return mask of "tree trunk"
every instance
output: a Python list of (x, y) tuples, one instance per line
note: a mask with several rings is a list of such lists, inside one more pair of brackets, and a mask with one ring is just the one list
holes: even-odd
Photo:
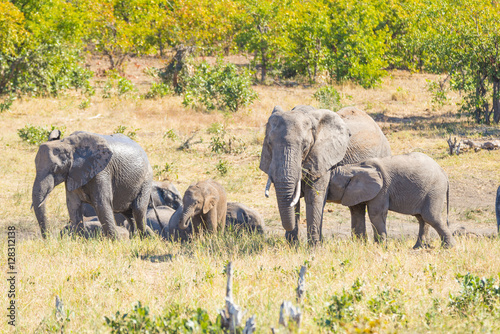
[(499, 94), (500, 94), (499, 90), (500, 86), (500, 79), (495, 77), (493, 81), (493, 101), (492, 106), (494, 117), (494, 122), (498, 124), (500, 120), (500, 109)]

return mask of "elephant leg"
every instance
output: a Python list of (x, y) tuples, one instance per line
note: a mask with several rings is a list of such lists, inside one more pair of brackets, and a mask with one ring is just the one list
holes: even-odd
[(360, 240), (366, 241), (367, 239), (366, 226), (366, 222), (365, 218), (366, 214), (366, 203), (362, 203), (357, 205), (349, 207), (351, 215), (351, 230), (352, 236)]
[(291, 244), (294, 244), (298, 242), (299, 225), (300, 219), (300, 198), (295, 207), (295, 226), (293, 230), (291, 231), (286, 231), (285, 233), (285, 237), (287, 241)]
[(417, 249), (422, 248), (426, 246), (426, 241), (428, 233), (428, 229), (429, 225), (425, 223), (425, 221), (422, 217), (422, 216), (418, 214), (419, 215), (415, 215), (419, 223), (419, 231), (417, 241), (413, 248), (413, 249)]
[(83, 217), (82, 208), (83, 204), (78, 196), (72, 192), (66, 191), (66, 199), (68, 211), (70, 217), (71, 227), (74, 233), (83, 236), (84, 230)]
[(146, 230), (146, 215), (149, 201), (150, 197), (151, 185), (150, 183), (145, 183), (136, 198), (132, 205), (132, 213), (134, 218), (136, 222), (138, 231), (142, 234), (144, 234)]
[(368, 212), (370, 220), (374, 229), (374, 238), (375, 242), (380, 243), (385, 243), (387, 238), (386, 226), (387, 210), (374, 209), (370, 206), (368, 206)]
[(307, 231), (307, 238), (309, 243), (314, 245), (322, 241), (322, 235), (321, 231), (324, 207), (326, 203), (326, 193), (329, 182), (329, 173), (326, 173), (309, 186), (310, 185), (304, 186), (304, 194), (306, 205)]
[(212, 234), (216, 234), (217, 232), (217, 227), (218, 223), (217, 218), (217, 211), (214, 207), (202, 218), (204, 218), (205, 226), (207, 230), (208, 233)]
[(200, 215), (196, 215), (192, 217), (191, 222), (192, 220), (193, 234), (199, 236), (202, 232), (204, 226), (204, 222), (201, 217)]
[(440, 216), (440, 211), (439, 214), (433, 214), (432, 212), (422, 213), (422, 218), (430, 225), (434, 228), (440, 237), (442, 242), (442, 246), (445, 248), (451, 248), (456, 244), (451, 231), (446, 224), (444, 224)]

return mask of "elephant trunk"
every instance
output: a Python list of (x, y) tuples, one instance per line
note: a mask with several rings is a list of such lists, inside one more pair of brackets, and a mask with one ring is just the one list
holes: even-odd
[(290, 231), (294, 230), (295, 226), (295, 209), (293, 204), (294, 196), (297, 190), (294, 183), (292, 183), (292, 186), (283, 185), (275, 183), (275, 187), (276, 191), (277, 199), (280, 215), (282, 221), (282, 225), (286, 231)]
[(183, 230), (187, 228), (189, 224), (189, 220), (191, 219), (194, 214), (194, 206), (190, 206), (186, 208), (185, 209), (182, 214), (178, 227)]
[(47, 176), (42, 177), (37, 175), (33, 186), (32, 195), (32, 205), (34, 209), (41, 231), (42, 237), (45, 238), (47, 237), (47, 220), (45, 202), (47, 197), (54, 188), (54, 179), (52, 175), (48, 174)]

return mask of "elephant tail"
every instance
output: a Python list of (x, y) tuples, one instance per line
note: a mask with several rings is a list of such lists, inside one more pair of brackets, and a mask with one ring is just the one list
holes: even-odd
[(163, 231), (165, 231), (165, 226), (161, 221), (160, 219), (155, 205), (151, 193), (150, 195), (150, 200), (151, 206), (152, 206), (155, 213), (155, 215), (159, 225), (160, 225), (161, 231), (160, 236), (163, 236)]
[(447, 187), (446, 199), (447, 203), (447, 225), (449, 228), (449, 209), (450, 205), (449, 196), (449, 182), (448, 180)]

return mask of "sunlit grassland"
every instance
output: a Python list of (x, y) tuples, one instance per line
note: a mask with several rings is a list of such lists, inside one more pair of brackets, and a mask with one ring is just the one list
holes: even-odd
[[(258, 331), (269, 332), (269, 327), (277, 327), (280, 304), (284, 299), (294, 301), (298, 270), (304, 263), (308, 266), (306, 299), (301, 306), (304, 312), (302, 333), (328, 331), (320, 324), (333, 297), (349, 290), (358, 277), (363, 284), (361, 301), (355, 304), (353, 319), (342, 328), (353, 331), (353, 326), (372, 326), (372, 332), (494, 332), (500, 330), (498, 313), (484, 311), (480, 306), (465, 317), (454, 314), (448, 296), (459, 294), (460, 286), (455, 279), (456, 274), (470, 273), (482, 277), (498, 277), (500, 265), (500, 246), (498, 238), (459, 238), (455, 249), (442, 250), (435, 239), (432, 249), (412, 251), (416, 233), (389, 234), (390, 240), (387, 249), (370, 243), (365, 244), (348, 240), (350, 222), (349, 209), (333, 204), (326, 204), (324, 223), (325, 243), (314, 249), (306, 247), (304, 238), (298, 248), (289, 247), (284, 240), (273, 188), (269, 200), (264, 197), (266, 175), (258, 169), (265, 124), (275, 104), (289, 109), (298, 104), (316, 104), (312, 96), (316, 88), (257, 86), (259, 101), (235, 114), (201, 113), (183, 108), (180, 97), (172, 96), (157, 100), (93, 98), (91, 106), (85, 110), (78, 109), (81, 97), (70, 95), (57, 98), (27, 98), (15, 101), (11, 111), (0, 114), (0, 227), (2, 234), (9, 225), (16, 226), (18, 232), (17, 255), (19, 271), (18, 280), (18, 333), (45, 331), (55, 323), (54, 300), (58, 294), (71, 314), (67, 329), (76, 333), (106, 331), (104, 316), (129, 312), (137, 301), (149, 306), (153, 314), (159, 314), (177, 305), (183, 309), (200, 307), (207, 310), (213, 320), (224, 303), (225, 284), (224, 265), (231, 259), (236, 270), (234, 280), (236, 302), (251, 314), (257, 314)], [(31, 189), (35, 176), (34, 160), (37, 148), (21, 142), (16, 130), (28, 124), (42, 126), (66, 126), (65, 136), (78, 129), (111, 135), (120, 124), (137, 132), (137, 140), (147, 153), (151, 164), (164, 172), (156, 178), (168, 177), (183, 192), (192, 182), (212, 177), (225, 186), (230, 201), (242, 202), (256, 209), (264, 216), (267, 226), (266, 239), (225, 237), (209, 238), (184, 245), (153, 239), (113, 242), (106, 240), (83, 240), (57, 239), (58, 231), (68, 220), (63, 186), (57, 187), (49, 197), (47, 209), (53, 237), (46, 241), (39, 240), (39, 228), (31, 206)], [(449, 175), (451, 186), (450, 223), (471, 229), (484, 228), (490, 235), (495, 223), (494, 201), (496, 189), (500, 183), (498, 151), (469, 152), (458, 156), (449, 156), (446, 141), (449, 135), (485, 139), (498, 136), (498, 126), (478, 126), (455, 116), (459, 94), (450, 93), (450, 100), (443, 106), (433, 107), (426, 80), (435, 76), (393, 72), (380, 87), (366, 90), (350, 84), (335, 87), (344, 94), (342, 104), (358, 106), (375, 118), (387, 136), (394, 154), (420, 151), (433, 157)], [(214, 123), (226, 130), (224, 141), (235, 137), (241, 152), (215, 154), (211, 148)], [(393, 299), (383, 303), (397, 305), (400, 315), (370, 310), (370, 300), (380, 299), (387, 290)], [(413, 217), (389, 213), (388, 227), (400, 224), (417, 224)], [(194, 134), (189, 150), (179, 151), (178, 147)], [(224, 176), (217, 167), (221, 163), (229, 169)], [(5, 234), (1, 235), (1, 249), (6, 250)], [(0, 332), (7, 330), (6, 321), (1, 321)], [(2, 273), (0, 286), (3, 292), (6, 282)], [(5, 264), (6, 252), (2, 251), (0, 261)], [(176, 136), (164, 135), (171, 130)], [(304, 219), (300, 230), (305, 233)]]

